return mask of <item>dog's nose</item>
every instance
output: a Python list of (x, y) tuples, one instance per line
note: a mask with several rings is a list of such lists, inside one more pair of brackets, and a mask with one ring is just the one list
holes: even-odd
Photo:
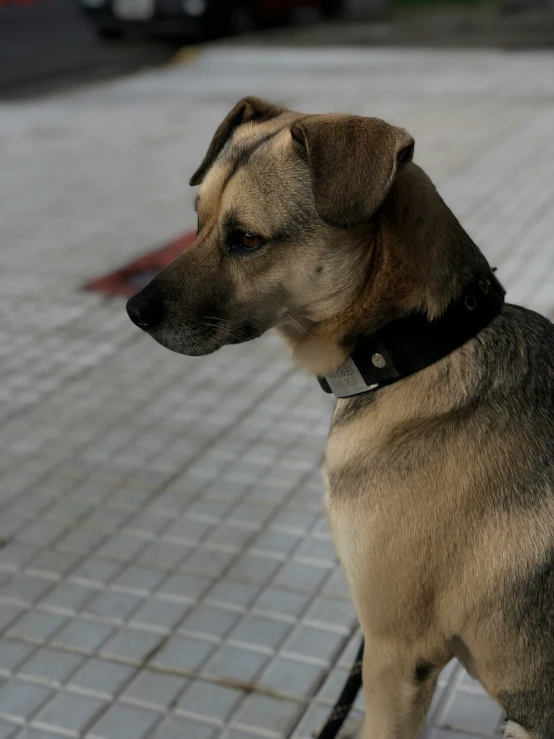
[(139, 327), (145, 330), (153, 329), (161, 323), (163, 312), (163, 302), (161, 296), (157, 290), (147, 287), (129, 300), (126, 306), (127, 312), (131, 320)]

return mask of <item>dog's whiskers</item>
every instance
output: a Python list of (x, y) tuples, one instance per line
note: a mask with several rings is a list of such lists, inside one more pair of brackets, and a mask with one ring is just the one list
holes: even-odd
[(205, 319), (203, 321), (203, 325), (214, 328), (222, 328), (222, 324), (227, 330), (227, 336), (236, 340), (240, 341), (242, 337), (241, 336), (237, 329), (224, 325), (230, 323), (230, 321), (223, 319), (216, 319), (216, 317), (210, 317), (213, 319), (220, 320), (222, 323), (212, 323)]

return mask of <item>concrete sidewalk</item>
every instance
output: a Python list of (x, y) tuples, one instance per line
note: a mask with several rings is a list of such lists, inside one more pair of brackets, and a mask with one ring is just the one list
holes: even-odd
[[(510, 298), (554, 317), (554, 174), (554, 55), (534, 53), (255, 49), (209, 50), (188, 66), (176, 66), (36, 102), (0, 106), (0, 306), (1, 322), (0, 537), (0, 739), (59, 739), (63, 736), (96, 739), (306, 739), (327, 715), (358, 645), (357, 625), (323, 515), (319, 466), (332, 404), (313, 380), (296, 373), (273, 335), (199, 360), (172, 355), (148, 340), (127, 321), (123, 302), (78, 292), (79, 285), (194, 226), (192, 195), (186, 184), (219, 121), (242, 94), (259, 94), (307, 111), (343, 110), (381, 116), (408, 129), (416, 138), (416, 160), (430, 172), (445, 198), (498, 269)], [(501, 712), (454, 663), (444, 672), (433, 708), (429, 735), (435, 739), (494, 736)]]

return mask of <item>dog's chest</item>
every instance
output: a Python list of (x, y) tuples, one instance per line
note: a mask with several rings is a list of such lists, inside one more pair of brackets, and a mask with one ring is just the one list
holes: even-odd
[(376, 634), (413, 633), (414, 639), (419, 636), (419, 629), (423, 622), (414, 623), (411, 614), (415, 612), (425, 613), (428, 608), (429, 594), (435, 591), (436, 577), (433, 563), (426, 562), (429, 552), (407, 524), (408, 518), (395, 517), (391, 511), (381, 511), (379, 506), (367, 505), (363, 498), (348, 499), (327, 495), (327, 511), (336, 550), (359, 616), (365, 628)]
[(389, 464), (389, 449), (381, 434), (367, 425), (352, 425), (335, 430), (329, 441), (323, 470), (327, 485), (326, 507), (335, 546), (359, 612), (365, 614), (365, 621), (380, 631), (394, 623), (397, 628), (409, 628), (404, 622), (406, 613), (412, 613), (427, 597), (429, 589), (434, 590), (436, 576), (434, 564), (429, 562), (429, 541), (438, 536), (431, 522), (437, 523), (437, 514), (430, 519), (422, 508), (423, 494), (416, 475), (408, 475), (400, 482), (397, 466)]

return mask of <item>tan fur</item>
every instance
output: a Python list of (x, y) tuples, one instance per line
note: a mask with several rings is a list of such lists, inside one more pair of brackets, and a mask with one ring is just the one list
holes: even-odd
[[(440, 669), (456, 655), (498, 701), (539, 725), (546, 698), (539, 679), (543, 651), (529, 647), (539, 634), (519, 635), (525, 614), (541, 623), (548, 611), (540, 591), (549, 576), (548, 557), (554, 538), (554, 484), (543, 469), (551, 441), (550, 374), (534, 383), (535, 362), (550, 328), (508, 306), (490, 329), (432, 366), (358, 401), (338, 401), (325, 455), (326, 505), (333, 536), (365, 635), (364, 686), (367, 710), (363, 739), (416, 739), (424, 723)], [(349, 116), (305, 116), (252, 97), (240, 102), (220, 126), (192, 184), (200, 184), (198, 241), (147, 287), (141, 300), (163, 300), (164, 319), (149, 332), (167, 347), (188, 354), (204, 354), (276, 328), (291, 351), (294, 363), (312, 374), (324, 375), (336, 370), (349, 355), (359, 334), (368, 334), (417, 309), (436, 319), (489, 265), (442, 200), (425, 174), (412, 162), (413, 140), (404, 130), (374, 119)], [(264, 246), (252, 253), (234, 249), (235, 233), (259, 236)], [(551, 739), (545, 730), (529, 732), (512, 723), (505, 736), (515, 739)], [(522, 413), (526, 403), (540, 420)], [(526, 577), (533, 586), (533, 595), (525, 595)], [(525, 678), (534, 687), (522, 692)]]

